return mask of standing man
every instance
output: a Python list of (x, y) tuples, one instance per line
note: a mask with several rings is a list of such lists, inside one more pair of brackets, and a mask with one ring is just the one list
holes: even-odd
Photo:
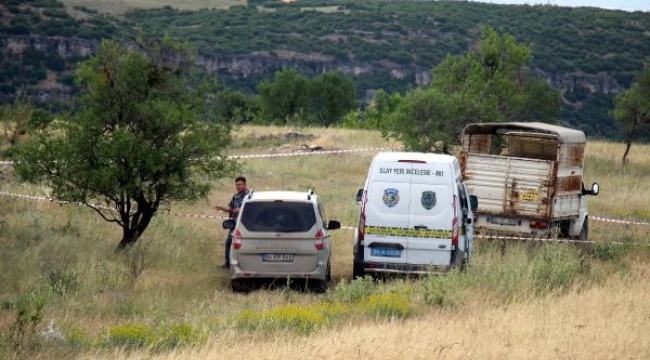
[[(234, 194), (228, 206), (222, 206), (218, 205), (214, 207), (217, 210), (228, 212), (231, 219), (236, 220), (245, 197), (249, 192), (245, 177), (241, 176), (235, 179), (235, 186), (237, 193)], [(230, 268), (230, 250), (232, 242), (232, 228), (229, 232), (225, 245), (225, 263), (221, 267), (226, 269)]]

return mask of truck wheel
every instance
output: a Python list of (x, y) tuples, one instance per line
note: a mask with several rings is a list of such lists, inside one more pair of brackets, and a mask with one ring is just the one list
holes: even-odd
[(579, 240), (582, 241), (588, 241), (588, 217), (586, 217), (583, 224), (579, 237)]

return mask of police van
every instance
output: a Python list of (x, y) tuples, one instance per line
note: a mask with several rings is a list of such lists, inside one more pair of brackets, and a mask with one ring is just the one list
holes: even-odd
[(364, 188), (359, 190), (356, 201), (360, 204), (359, 223), (355, 233), (353, 277), (359, 277), (368, 274), (395, 273), (420, 274), (466, 264), (471, 257), (473, 234), (473, 212), (478, 206), (477, 197), (469, 195), (466, 185), (462, 181), (458, 159), (449, 155), (409, 152), (385, 152), (377, 154), (371, 162)]

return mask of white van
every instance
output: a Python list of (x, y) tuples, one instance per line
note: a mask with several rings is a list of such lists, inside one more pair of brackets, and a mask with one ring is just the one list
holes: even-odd
[(386, 152), (377, 154), (371, 163), (364, 188), (358, 191), (357, 200), (360, 204), (359, 223), (355, 236), (353, 277), (359, 277), (369, 273), (396, 273), (419, 274), (466, 264), (471, 258), (473, 234), (473, 211), (478, 205), (477, 198), (469, 195), (468, 190), (462, 181), (458, 159), (448, 155), (408, 152)]

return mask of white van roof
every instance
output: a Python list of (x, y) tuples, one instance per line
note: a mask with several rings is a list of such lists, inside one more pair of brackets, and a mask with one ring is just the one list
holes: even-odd
[(375, 160), (382, 161), (406, 161), (410, 160), (415, 161), (422, 161), (428, 163), (453, 163), (456, 159), (454, 156), (448, 155), (430, 153), (410, 152), (382, 152), (375, 155)]

